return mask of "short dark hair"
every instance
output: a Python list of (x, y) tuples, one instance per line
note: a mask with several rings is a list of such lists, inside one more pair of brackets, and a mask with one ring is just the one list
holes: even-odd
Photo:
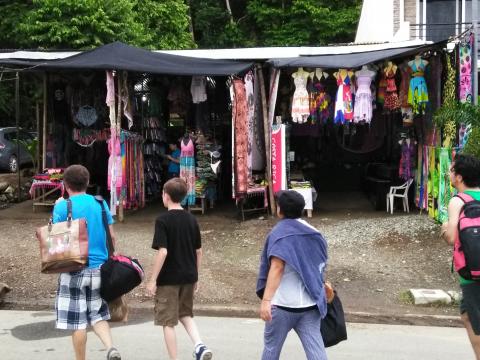
[(462, 176), (463, 181), (466, 186), (470, 188), (479, 187), (480, 185), (480, 160), (476, 157), (472, 155), (462, 154), (458, 154), (455, 158), (452, 167), (454, 174)]
[(76, 164), (78, 165), (71, 165), (65, 169), (63, 179), (66, 185), (72, 190), (77, 192), (81, 192), (86, 190), (88, 186), (89, 182), (90, 175), (88, 170), (84, 166)]
[(276, 193), (275, 197), (276, 197), (277, 204), (280, 209), (281, 214), (286, 218), (291, 219), (296, 219), (301, 217), (305, 206), (305, 200), (301, 194), (293, 190), (283, 190)]
[(169, 180), (164, 184), (163, 191), (167, 194), (168, 194), (171, 200), (175, 203), (180, 203), (185, 197), (187, 193), (187, 186), (186, 182), (182, 179), (177, 177)]

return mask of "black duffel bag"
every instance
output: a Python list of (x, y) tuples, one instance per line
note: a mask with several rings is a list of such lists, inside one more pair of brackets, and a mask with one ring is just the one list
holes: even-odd
[(106, 239), (109, 258), (101, 267), (101, 287), (100, 292), (101, 296), (105, 301), (110, 302), (131, 291), (141, 283), (144, 277), (144, 271), (137, 259), (122, 255), (114, 255), (114, 247), (109, 229), (105, 206), (102, 198), (98, 196), (96, 198), (102, 206), (102, 219), (106, 234)]

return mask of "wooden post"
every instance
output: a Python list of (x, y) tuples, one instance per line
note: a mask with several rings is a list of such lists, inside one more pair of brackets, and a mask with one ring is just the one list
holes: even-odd
[(36, 126), (37, 136), (36, 155), (36, 166), (35, 171), (37, 174), (40, 170), (39, 168), (40, 166), (40, 159), (41, 161), (40, 154), (40, 105), (38, 101), (36, 103)]
[(17, 173), (18, 181), (17, 198), (17, 202), (21, 202), (21, 178), (20, 167), (21, 163), (20, 140), (20, 110), (19, 79), (19, 72), (16, 72), (15, 83), (15, 110), (16, 130), (17, 142), (16, 140), (17, 163)]
[(46, 168), (46, 151), (47, 119), (47, 74), (48, 73), (44, 72), (43, 79), (43, 114), (42, 135), (42, 170)]
[(262, 108), (265, 141), (266, 159), (266, 178), (268, 183), (268, 187), (270, 203), (270, 211), (272, 216), (275, 216), (276, 212), (276, 206), (274, 198), (272, 179), (271, 172), (271, 127), (269, 123), (268, 114), (267, 98), (266, 97), (265, 80), (263, 75), (263, 71), (261, 65), (256, 65), (256, 70), (257, 78), (259, 83), (261, 96)]

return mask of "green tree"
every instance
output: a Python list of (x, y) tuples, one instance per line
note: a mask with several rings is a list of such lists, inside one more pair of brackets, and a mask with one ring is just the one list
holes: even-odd
[(353, 41), (360, 14), (361, 0), (346, 0), (333, 2), (329, 0), (249, 0), (247, 6), (247, 13), (254, 30), (251, 35), (256, 37), (259, 44), (270, 46), (295, 46), (308, 45), (312, 46), (325, 45), (331, 43), (348, 42)]
[(189, 6), (182, 0), (144, 0), (138, 2), (134, 8), (136, 21), (142, 24), (144, 33), (150, 35), (148, 41), (141, 44), (147, 47), (159, 49), (183, 49), (195, 47), (193, 36), (189, 29), (190, 25)]
[(117, 40), (133, 44), (142, 44), (148, 41), (149, 35), (144, 34), (142, 25), (136, 22), (132, 1), (126, 0), (33, 0), (33, 5), (19, 26), (19, 31), (21, 35), (21, 45), (29, 47), (35, 45), (40, 48), (65, 48), (85, 49), (108, 43)]

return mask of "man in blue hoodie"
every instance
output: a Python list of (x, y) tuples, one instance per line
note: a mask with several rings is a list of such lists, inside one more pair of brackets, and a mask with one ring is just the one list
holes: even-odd
[(326, 315), (327, 309), (324, 285), (324, 272), (327, 262), (327, 245), (325, 240), (319, 232), (301, 218), (305, 203), (302, 195), (292, 190), (281, 191), (276, 194), (277, 204), (277, 215), (281, 219), (268, 235), (262, 255), (257, 283), (257, 295), (262, 299), (260, 311), (261, 318), (266, 322), (264, 334), (264, 348), (261, 360), (278, 360), (285, 340), (290, 330), (294, 329), (300, 338), (308, 360), (326, 360), (327, 358), (320, 332), (321, 319)]

